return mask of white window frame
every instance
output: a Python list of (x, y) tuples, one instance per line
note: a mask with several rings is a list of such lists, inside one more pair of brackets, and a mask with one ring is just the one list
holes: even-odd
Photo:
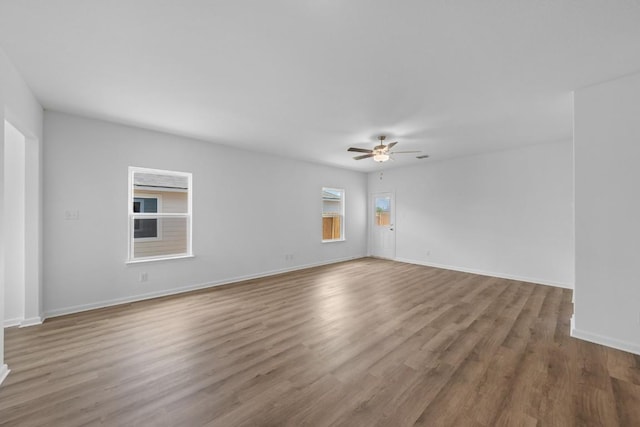
[[(129, 166), (128, 170), (128, 196), (127, 209), (128, 223), (127, 232), (128, 250), (127, 263), (135, 263), (193, 257), (192, 244), (192, 198), (193, 194), (192, 173)], [(188, 182), (187, 197), (187, 213), (162, 213), (161, 195), (150, 193), (139, 193), (134, 196), (134, 180), (133, 178), (135, 173), (144, 173), (164, 175), (170, 175), (186, 177)], [(134, 258), (134, 246), (135, 242), (142, 242), (152, 240), (160, 240), (162, 235), (161, 227), (162, 223), (162, 218), (185, 218), (187, 223), (187, 249), (186, 253), (147, 257), (142, 257)], [(158, 219), (158, 237), (154, 238), (134, 238), (134, 219)], [(158, 213), (134, 213), (133, 209), (134, 197), (152, 197), (158, 199)]]
[[(157, 200), (157, 208), (158, 212), (162, 212), (162, 194), (144, 193), (138, 193), (132, 195), (132, 211), (133, 209), (133, 199), (138, 198), (153, 198)], [(162, 219), (158, 217), (157, 222), (157, 232), (156, 237), (146, 237), (134, 238), (136, 242), (140, 242), (155, 241), (162, 240)], [(135, 235), (135, 228), (134, 230), (134, 237)]]
[[(324, 204), (324, 198), (323, 196), (325, 191), (332, 191), (341, 193), (340, 204), (341, 202), (339, 217), (340, 215), (340, 238), (336, 239), (321, 239), (322, 243), (342, 242), (346, 240), (346, 236), (345, 232), (346, 226), (345, 224), (346, 220), (345, 210), (346, 200), (346, 193), (345, 189), (332, 187), (322, 187), (321, 192), (321, 214), (322, 218), (332, 216), (334, 215), (325, 215), (323, 204)], [(321, 227), (321, 237), (324, 230)]]

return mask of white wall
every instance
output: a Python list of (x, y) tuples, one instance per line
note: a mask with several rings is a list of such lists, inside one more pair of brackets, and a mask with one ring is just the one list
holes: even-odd
[(575, 311), (572, 332), (574, 336), (640, 354), (640, 291), (638, 269), (640, 262), (640, 108), (640, 73), (578, 90), (574, 94), (575, 113), (576, 257), (576, 278)]
[[(366, 252), (366, 174), (229, 148), (220, 145), (48, 111), (45, 115), (45, 253), (45, 310), (48, 316), (215, 283), (221, 283), (283, 270), (363, 256)], [(126, 265), (127, 249), (127, 175), (129, 165), (193, 173), (193, 248), (196, 258)], [(346, 189), (347, 242), (321, 243), (321, 190), (323, 186)], [(79, 210), (79, 220), (64, 220), (65, 210)], [(141, 272), (148, 272), (148, 282), (138, 281)], [(294, 255), (292, 260), (285, 259), (288, 254)]]
[(5, 230), (5, 244), (9, 249), (5, 254), (5, 305), (4, 326), (18, 326), (24, 319), (25, 311), (25, 218), (25, 180), (26, 176), (25, 167), (25, 138), (17, 129), (5, 121), (5, 144), (4, 157), (5, 169), (4, 180), (5, 184), (4, 199), (7, 208), (4, 215)]
[[(36, 319), (39, 315), (41, 283), (41, 202), (41, 176), (40, 171), (43, 111), (41, 107), (24, 81), (0, 48), (0, 118), (0, 153), (4, 153), (4, 124), (6, 119), (15, 126), (27, 137), (25, 150), (26, 168), (26, 188), (25, 201), (27, 213), (25, 219), (26, 232), (25, 241), (26, 263), (25, 315), (28, 319)], [(4, 162), (0, 160), (0, 319), (4, 319), (5, 253), (11, 250), (5, 243), (4, 216)], [(4, 378), (9, 370), (4, 362), (4, 331), (0, 327), (0, 383)]]
[(573, 219), (572, 144), (568, 142), (543, 144), (438, 162), (431, 160), (422, 161), (414, 167), (394, 169), (369, 174), (369, 192), (396, 191), (396, 259), (405, 261), (565, 287), (573, 287)]

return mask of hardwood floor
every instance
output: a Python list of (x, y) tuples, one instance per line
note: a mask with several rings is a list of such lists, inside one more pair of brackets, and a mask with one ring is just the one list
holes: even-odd
[(640, 425), (640, 357), (568, 337), (572, 307), (570, 290), (367, 258), (223, 287), (50, 319), (38, 327), (6, 329), (5, 358), (12, 371), (0, 390), (0, 425), (38, 426), (115, 425), (184, 426), (500, 426)]

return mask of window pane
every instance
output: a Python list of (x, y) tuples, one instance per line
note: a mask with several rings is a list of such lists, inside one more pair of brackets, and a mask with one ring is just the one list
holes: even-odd
[(153, 223), (159, 238), (150, 240), (139, 241), (134, 238), (132, 243), (133, 247), (133, 258), (139, 258), (186, 254), (188, 246), (188, 235), (187, 231), (188, 221), (187, 217), (171, 218), (166, 218), (154, 219), (139, 219), (134, 221), (141, 221), (143, 229), (145, 222), (149, 224)]
[(341, 216), (323, 216), (323, 234), (322, 239), (326, 240), (341, 239)]
[(329, 189), (324, 188), (323, 191), (323, 214), (342, 214), (342, 192), (337, 190)]
[(134, 187), (157, 188), (167, 188), (188, 190), (188, 179), (186, 175), (182, 174), (177, 175), (169, 174), (146, 172), (134, 172), (133, 182)]
[(390, 213), (391, 215), (390, 204), (391, 200), (390, 197), (375, 197), (375, 224), (379, 226), (386, 226), (390, 225)]
[[(138, 172), (134, 172), (133, 179), (133, 188), (134, 202), (142, 199), (142, 212), (181, 213), (188, 213), (188, 207), (189, 181), (187, 175), (175, 175), (158, 173)], [(152, 200), (155, 196), (157, 201)]]

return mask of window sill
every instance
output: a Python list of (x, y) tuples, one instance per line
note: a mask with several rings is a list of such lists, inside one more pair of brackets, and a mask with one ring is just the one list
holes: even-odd
[(150, 262), (163, 261), (183, 259), (194, 258), (196, 255), (175, 255), (177, 256), (156, 257), (144, 258), (126, 261), (125, 264), (129, 265), (130, 264), (137, 264)]
[(159, 237), (149, 237), (147, 238), (135, 238), (135, 242), (138, 243), (151, 242), (160, 241), (163, 239)]
[(322, 243), (328, 243), (339, 242), (343, 242), (347, 240), (343, 238), (344, 239), (336, 239), (326, 240), (322, 240)]

